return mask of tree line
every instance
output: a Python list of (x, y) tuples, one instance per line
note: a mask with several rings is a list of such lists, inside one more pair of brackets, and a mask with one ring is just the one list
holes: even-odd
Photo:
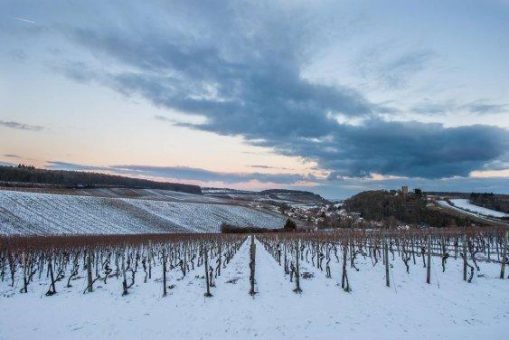
[(473, 204), (481, 206), (486, 208), (503, 212), (509, 213), (509, 195), (497, 195), (493, 193), (471, 193), (470, 200)]
[(54, 187), (73, 188), (91, 188), (120, 187), (136, 189), (159, 189), (201, 194), (201, 189), (199, 186), (186, 184), (162, 182), (136, 178), (114, 175), (92, 172), (40, 169), (27, 165), (20, 164), (17, 166), (0, 166), (0, 184), (5, 186), (20, 185), (49, 185)]

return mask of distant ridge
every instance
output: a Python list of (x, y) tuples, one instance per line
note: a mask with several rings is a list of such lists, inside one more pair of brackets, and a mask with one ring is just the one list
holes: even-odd
[(9, 186), (20, 186), (40, 185), (63, 188), (101, 188), (118, 187), (136, 189), (157, 189), (170, 190), (198, 194), (202, 194), (201, 187), (194, 185), (176, 183), (160, 182), (149, 180), (129, 177), (91, 172), (60, 170), (39, 169), (31, 166), (19, 165), (17, 167), (11, 166), (0, 166), (0, 185)]

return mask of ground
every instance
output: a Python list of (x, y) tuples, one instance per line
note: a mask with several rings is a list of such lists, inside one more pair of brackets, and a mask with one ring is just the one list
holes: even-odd
[(304, 262), (301, 270), (313, 273), (314, 278), (302, 280), (302, 295), (292, 292), (294, 286), (277, 263), (257, 240), (256, 270), (257, 294), (253, 297), (249, 296), (248, 242), (245, 242), (217, 281), (211, 298), (204, 297), (205, 286), (201, 267), (180, 280), (180, 272), (171, 271), (171, 281), (175, 286), (167, 297), (163, 297), (159, 273), (155, 273), (152, 281), (143, 284), (141, 276), (129, 295), (121, 297), (121, 282), (113, 279), (90, 294), (83, 295), (84, 280), (76, 281), (75, 286), (67, 290), (61, 282), (57, 287), (58, 295), (45, 297), (46, 283), (32, 286), (29, 294), (21, 294), (8, 288), (6, 282), (0, 283), (0, 339), (273, 339), (323, 339), (342, 338), (351, 340), (360, 339), (507, 339), (509, 315), (509, 280), (498, 280), (499, 264), (481, 263), (481, 272), (470, 284), (462, 281), (461, 262), (451, 259), (443, 273), (438, 259), (434, 259), (431, 285), (425, 284), (425, 271), (419, 257), (408, 275), (400, 258), (395, 258), (390, 277), (393, 284), (391, 288), (385, 287), (384, 268), (379, 264), (373, 267), (370, 258), (357, 260), (360, 272), (348, 268), (353, 291), (347, 294), (338, 286), (340, 267), (333, 260), (332, 279), (326, 279), (325, 273)]

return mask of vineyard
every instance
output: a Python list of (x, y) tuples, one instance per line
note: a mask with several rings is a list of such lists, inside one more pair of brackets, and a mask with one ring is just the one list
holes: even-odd
[[(122, 280), (122, 295), (127, 295), (138, 277), (144, 284), (154, 276), (162, 278), (162, 291), (165, 296), (170, 286), (166, 278), (167, 272), (178, 270), (183, 277), (201, 267), (205, 268), (203, 275), (207, 283), (206, 295), (210, 295), (210, 288), (245, 240), (245, 236), (218, 234), (157, 234), (153, 235), (21, 237), (1, 237), (0, 260), (0, 280), (13, 288), (20, 285), (19, 293), (28, 293), (30, 283), (45, 278), (50, 281), (46, 297), (56, 294), (57, 282), (70, 289), (76, 281), (86, 277), (86, 287), (82, 293), (92, 293), (96, 282), (107, 284), (110, 279)], [(481, 265), (500, 263), (500, 278), (505, 279), (505, 267), (508, 263), (507, 244), (507, 233), (500, 229), (443, 229), (432, 232), (424, 231), (399, 231), (395, 232), (379, 231), (347, 231), (331, 233), (291, 233), (259, 234), (257, 239), (295, 285), (294, 292), (302, 293), (301, 278), (310, 278), (312, 274), (300, 270), (301, 263), (314, 267), (324, 274), (326, 278), (332, 278), (333, 273), (340, 273), (342, 290), (352, 292), (348, 272), (353, 271), (359, 272), (358, 262), (370, 262), (373, 267), (383, 266), (385, 270), (385, 283), (388, 288), (391, 284), (390, 270), (396, 265), (403, 265), (407, 274), (411, 274), (411, 267), (420, 266), (426, 269), (426, 283), (430, 284), (432, 263), (439, 262), (441, 272), (446, 272), (448, 260), (460, 261), (462, 265), (462, 280), (471, 283), (475, 275), (482, 277)], [(252, 235), (250, 241), (250, 269), (251, 295), (255, 294), (254, 281), (256, 244)], [(337, 265), (341, 270), (333, 269)]]
[[(0, 321), (0, 338), (27, 338), (35, 329), (48, 337), (73, 331), (72, 337), (84, 338), (97, 335), (112, 326), (115, 335), (136, 339), (145, 322), (161, 332), (152, 334), (155, 338), (174, 337), (201, 337), (205, 328), (209, 334), (221, 334), (228, 328), (226, 337), (263, 335), (268, 338), (291, 334), (298, 338), (318, 332), (344, 331), (354, 337), (369, 332), (370, 327), (398, 324), (397, 328), (387, 333), (392, 338), (417, 332), (422, 325), (432, 325), (431, 334), (441, 325), (448, 328), (453, 339), (455, 327), (477, 325), (464, 339), (485, 332), (495, 335), (509, 318), (507, 280), (508, 248), (506, 231), (501, 229), (455, 229), (402, 231), (366, 231), (348, 230), (326, 233), (268, 233), (249, 236), (236, 234), (158, 234), (103, 236), (5, 237), (0, 239)], [(27, 317), (37, 323), (32, 330), (22, 327), (23, 321), (8, 311), (18, 304), (23, 304)], [(49, 317), (41, 317), (47, 308), (56, 308), (64, 302), (70, 316), (60, 314), (56, 323)], [(363, 320), (374, 325), (355, 326)], [(73, 323), (75, 319), (83, 321), (78, 327)], [(112, 319), (124, 320), (117, 325)], [(4, 327), (14, 324), (19, 328)], [(217, 322), (205, 322), (210, 318)]]
[(0, 190), (0, 235), (5, 234), (9, 235), (18, 234), (24, 235), (33, 234), (42, 235), (65, 234), (142, 234), (146, 233), (217, 232), (222, 222), (236, 225), (268, 227), (282, 227), (285, 220), (282, 216), (233, 204), (226, 204), (216, 199), (184, 193), (170, 192), (158, 195), (159, 191), (151, 191), (151, 198), (129, 198), (55, 194)]

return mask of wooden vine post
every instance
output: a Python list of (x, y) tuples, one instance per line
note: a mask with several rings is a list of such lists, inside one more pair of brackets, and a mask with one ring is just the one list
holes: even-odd
[(88, 284), (87, 289), (89, 293), (93, 292), (93, 287), (92, 270), (91, 251), (90, 249), (87, 249), (87, 282)]
[(349, 292), (351, 291), (348, 279), (346, 266), (347, 260), (347, 254), (349, 247), (349, 241), (346, 241), (346, 243), (343, 243), (343, 254), (342, 273), (342, 288), (345, 292)]
[(206, 293), (203, 295), (206, 297), (212, 297), (212, 295), (210, 292), (210, 280), (209, 273), (208, 254), (208, 250), (206, 246), (203, 247), (204, 257), (205, 262), (204, 265), (205, 270), (206, 286)]
[(162, 260), (163, 278), (163, 296), (166, 296), (167, 294), (167, 274), (166, 276), (167, 269), (167, 261), (166, 250), (164, 246), (163, 245), (162, 254)]
[(249, 279), (250, 283), (250, 289), (249, 294), (253, 296), (256, 294), (255, 287), (255, 265), (256, 249), (256, 245), (254, 242), (254, 235), (251, 235), (250, 254), (250, 261), (249, 265), (250, 269), (250, 275)]
[(300, 240), (296, 240), (298, 241), (295, 241), (296, 255), (295, 259), (296, 263), (295, 274), (295, 286), (296, 286), (294, 290), (295, 293), (301, 293), (302, 291), (301, 287), (300, 286), (300, 269), (299, 260)]
[(501, 266), (500, 279), (504, 279), (505, 277), (505, 267), (507, 260), (507, 244), (508, 236), (508, 231), (505, 231), (505, 235), (504, 233), (503, 237), (502, 248), (503, 246), (502, 253)]
[(462, 248), (463, 266), (463, 280), (467, 282), (467, 244), (466, 235), (464, 234), (462, 238)]
[(427, 238), (427, 246), (428, 250), (427, 255), (427, 270), (426, 283), (429, 284), (431, 283), (431, 251), (432, 253), (431, 244), (432, 246), (431, 238), (431, 234), (429, 234)]
[(389, 268), (389, 262), (388, 243), (386, 235), (384, 238), (384, 249), (385, 267), (386, 285), (388, 287), (390, 287), (390, 280), (389, 273), (390, 275)]

